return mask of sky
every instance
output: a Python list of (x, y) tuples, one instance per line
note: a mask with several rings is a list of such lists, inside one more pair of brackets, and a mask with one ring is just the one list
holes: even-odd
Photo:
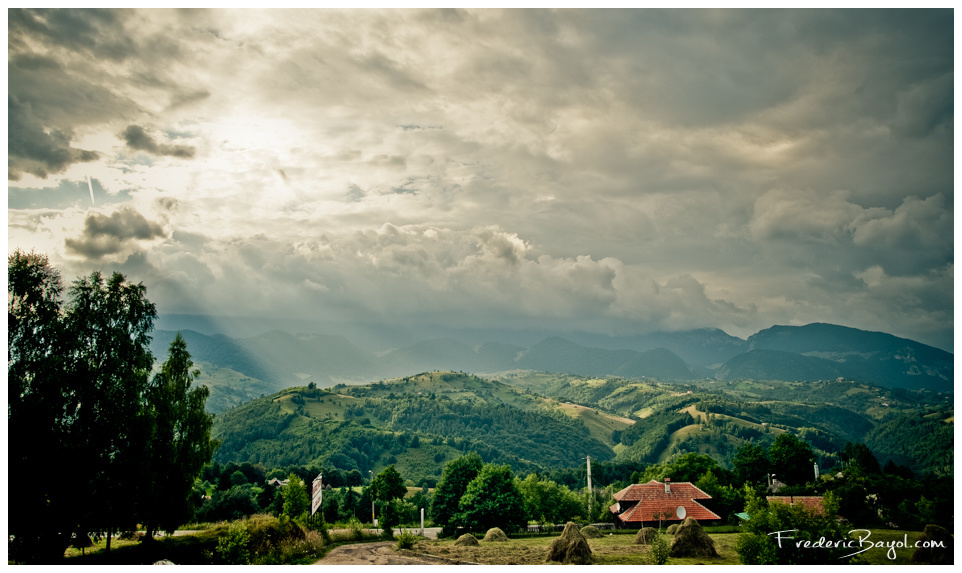
[(8, 254), (18, 248), (46, 253), (67, 281), (94, 271), (119, 272), (144, 285), (161, 315), (177, 314), (503, 329), (541, 328), (621, 336), (708, 327), (743, 337), (770, 326), (828, 322), (905, 337), (953, 350), (953, 136), (953, 14), (951, 10), (197, 10), (9, 10), (8, 14)]

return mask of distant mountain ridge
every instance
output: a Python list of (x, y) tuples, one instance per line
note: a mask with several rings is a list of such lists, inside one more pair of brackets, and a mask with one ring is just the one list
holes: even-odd
[[(275, 330), (247, 338), (234, 339), (221, 335), (210, 336), (191, 331), (182, 331), (195, 362), (229, 370), (254, 378), (276, 389), (307, 384), (312, 381), (323, 388), (338, 383), (356, 384), (436, 370), (490, 373), (514, 370), (532, 370), (600, 377), (651, 378), (662, 380), (735, 379), (808, 381), (847, 378), (893, 388), (926, 389), (940, 392), (953, 390), (953, 355), (940, 349), (891, 335), (828, 324), (818, 323), (802, 326), (773, 326), (742, 340), (713, 328), (626, 338), (634, 348), (603, 348), (583, 345), (554, 335), (528, 347), (493, 340), (473, 347), (451, 337), (423, 340), (379, 354), (360, 348), (342, 335), (296, 334)], [(155, 331), (152, 351), (161, 360), (175, 332)]]

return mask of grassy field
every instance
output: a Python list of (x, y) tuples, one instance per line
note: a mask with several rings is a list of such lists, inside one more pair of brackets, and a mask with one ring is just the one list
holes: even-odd
[[(543, 565), (554, 536), (513, 539), (501, 543), (485, 542), (481, 541), (478, 547), (456, 547), (453, 540), (421, 541), (415, 546), (414, 551), (455, 560), (486, 564), (508, 565), (512, 564), (531, 565)], [(635, 531), (624, 533), (620, 532), (589, 540), (595, 564), (620, 565), (631, 565), (646, 564), (648, 547), (634, 544)], [(704, 564), (738, 565), (739, 561), (734, 546), (738, 534), (712, 534), (720, 558), (671, 558), (668, 564), (683, 564), (687, 565)]]
[[(512, 564), (532, 565), (544, 564), (553, 536), (519, 538), (500, 543), (481, 541), (478, 547), (459, 547), (454, 545), (454, 540), (422, 540), (414, 547), (415, 551), (449, 559), (485, 564), (507, 565)], [(914, 550), (914, 543), (922, 533), (896, 530), (873, 530), (862, 547), (869, 549), (859, 555), (858, 564), (887, 565), (907, 565)], [(634, 565), (647, 564), (648, 546), (633, 545), (635, 531), (610, 533), (601, 538), (587, 540), (592, 549), (595, 564), (620, 565)], [(739, 533), (710, 533), (720, 557), (714, 558), (671, 558), (667, 564), (686, 565), (710, 564), (719, 565), (741, 565), (735, 547)], [(907, 536), (908, 547), (891, 547), (893, 543), (904, 543)], [(852, 551), (859, 551), (857, 546)]]

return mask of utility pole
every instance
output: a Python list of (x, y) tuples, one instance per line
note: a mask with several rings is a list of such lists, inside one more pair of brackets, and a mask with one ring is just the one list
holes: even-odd
[(587, 479), (588, 496), (589, 521), (590, 519), (592, 504), (593, 492), (591, 474), (590, 455), (586, 456), (587, 464)]

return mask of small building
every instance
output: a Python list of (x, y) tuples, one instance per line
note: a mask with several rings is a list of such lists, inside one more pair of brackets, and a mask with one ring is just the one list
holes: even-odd
[[(716, 521), (722, 518), (696, 501), (700, 499), (712, 499), (709, 495), (689, 482), (672, 483), (669, 478), (662, 482), (653, 480), (645, 484), (634, 484), (614, 494), (617, 503), (608, 508), (616, 516), (622, 526), (632, 525), (640, 527), (646, 522), (671, 521), (681, 521), (687, 516), (699, 521)], [(684, 507), (684, 517), (679, 517), (678, 507)]]
[(781, 503), (793, 506), (797, 505), (802, 506), (811, 511), (819, 515), (824, 515), (825, 512), (823, 496), (767, 496), (767, 500), (769, 504), (776, 503)]
[(269, 480), (268, 479), (267, 484), (276, 487), (286, 487), (289, 483), (289, 479), (279, 480), (281, 479), (273, 478)]

